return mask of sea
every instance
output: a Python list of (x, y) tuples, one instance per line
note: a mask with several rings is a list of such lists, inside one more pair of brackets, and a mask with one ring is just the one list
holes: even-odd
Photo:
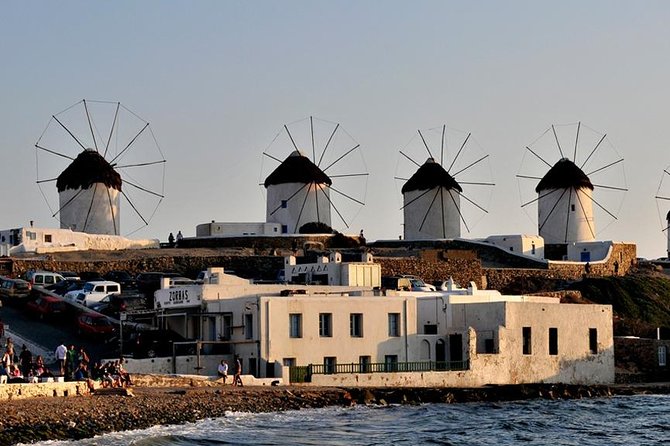
[(441, 404), (430, 404), (411, 406), (356, 406), (349, 408), (336, 407), (285, 412), (256, 414), (231, 412), (224, 417), (175, 426), (159, 426), (148, 429), (106, 434), (89, 439), (76, 441), (53, 441), (38, 443), (42, 445), (81, 445), (110, 446), (114, 445), (159, 446), (278, 445), (478, 445), (670, 445), (670, 395), (637, 395), (577, 400), (531, 400), (514, 402)]

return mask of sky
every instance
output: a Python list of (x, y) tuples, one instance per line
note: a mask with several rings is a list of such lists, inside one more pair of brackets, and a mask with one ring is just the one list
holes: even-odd
[[(402, 232), (402, 197), (396, 176), (407, 177), (399, 150), (407, 150), (418, 130), (447, 127), (461, 134), (471, 133), (477, 148), (487, 154), (493, 183), (483, 216), (470, 222), (462, 237), (476, 238), (494, 234), (537, 233), (537, 219), (521, 205), (525, 193), (517, 178), (530, 145), (552, 125), (580, 123), (607, 137), (609, 150), (623, 157), (625, 189), (612, 211), (617, 220), (600, 226), (597, 239), (636, 242), (639, 256), (654, 258), (666, 255), (667, 241), (655, 196), (670, 160), (667, 105), (670, 101), (670, 3), (662, 1), (462, 1), (227, 1), (3, 2), (0, 12), (0, 130), (2, 207), (0, 229), (26, 226), (31, 219), (40, 227), (59, 226), (36, 183), (39, 160), (34, 146), (53, 115), (82, 100), (118, 101), (148, 122), (165, 159), (164, 199), (147, 227), (131, 236), (166, 240), (169, 231), (194, 237), (196, 224), (212, 221), (265, 221), (265, 198), (259, 183), (271, 161), (261, 153), (277, 149), (271, 143), (286, 123), (302, 122), (311, 115), (326, 123), (338, 123), (359, 146), (362, 156), (351, 169), (369, 172), (367, 186), (352, 192), (364, 198), (365, 207), (350, 210), (342, 206), (349, 228), (334, 220), (333, 226), (343, 232), (357, 233), (364, 228), (367, 240), (396, 239)], [(660, 208), (663, 217), (670, 208), (669, 201)]]

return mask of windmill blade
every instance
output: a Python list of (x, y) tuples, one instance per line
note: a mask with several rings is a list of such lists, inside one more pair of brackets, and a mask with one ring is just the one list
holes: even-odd
[(356, 177), (365, 176), (369, 176), (369, 173), (359, 173), (357, 174), (346, 174), (336, 175), (332, 175), (328, 176), (332, 179), (333, 178)]
[(40, 180), (36, 181), (37, 184), (41, 184), (43, 183), (57, 181), (57, 178), (51, 178), (53, 179), (48, 179)]
[(35, 144), (35, 146), (36, 148), (55, 155), (74, 161), (74, 158), (55, 151), (38, 145), (39, 144)]
[(521, 205), (522, 208), (535, 202), (539, 201), (540, 199), (550, 195), (558, 191), (560, 189), (552, 189), (550, 192), (543, 195), (540, 195), (532, 200), (525, 203)]
[(443, 165), (444, 159), (444, 148), (446, 128), (446, 124), (442, 126), (441, 143), (441, 150), (440, 165)]
[(612, 217), (613, 219), (618, 220), (618, 218), (612, 213), (599, 203), (591, 196), (592, 197), (589, 197), (591, 201), (595, 204), (602, 210)]
[(158, 193), (145, 188), (133, 183), (124, 178), (123, 181), (124, 184), (127, 184), (140, 190), (160, 198), (164, 198), (164, 196)]
[(440, 198), (441, 216), (442, 230), (442, 234), (443, 238), (446, 238), (446, 231), (445, 216), (444, 201), (444, 197), (443, 188), (440, 188)]
[(85, 232), (85, 231), (87, 227), (92, 208), (94, 203), (98, 186), (99, 184), (101, 184), (96, 182), (88, 209), (86, 217), (84, 221), (84, 225), (81, 232)]
[(83, 150), (86, 150), (86, 148), (72, 132), (54, 115), (52, 115), (52, 117), (57, 123), (61, 125), (62, 128), (66, 130), (66, 131), (79, 145)]
[(550, 168), (553, 166), (541, 157), (534, 151), (527, 146), (526, 145), (526, 149), (529, 151), (545, 164)]
[(459, 181), (459, 184), (462, 185), (466, 185), (485, 186), (495, 186), (495, 183), (479, 182), (471, 182)]
[(569, 189), (563, 189), (563, 191), (558, 199), (554, 204), (550, 211), (547, 215), (544, 221), (537, 227), (540, 232), (558, 205), (565, 194)]
[(326, 152), (332, 140), (340, 125), (338, 122), (335, 127), (328, 140), (327, 141), (326, 145), (325, 145), (320, 157), (319, 162), (316, 167), (320, 167), (321, 163)]
[(117, 102), (117, 106), (115, 112), (114, 118), (111, 126), (109, 135), (108, 140), (106, 144), (105, 149), (103, 156), (105, 159), (106, 157), (111, 140), (114, 130), (116, 126), (117, 119), (120, 106), (120, 102)]
[(394, 176), (394, 179), (403, 181), (407, 181), (410, 179), (406, 178), (405, 178)]
[(476, 203), (472, 200), (462, 193), (459, 193), (460, 196), (473, 205), (485, 213), (488, 213), (488, 211), (484, 208)]
[(584, 217), (584, 219), (587, 223), (590, 232), (592, 237), (595, 239), (596, 236), (594, 228), (592, 226), (591, 221), (586, 217), (588, 217), (582, 201), (579, 195), (579, 191), (576, 194), (577, 201), (578, 201)]
[(119, 169), (138, 167), (142, 167), (154, 165), (159, 164), (166, 163), (165, 159), (162, 160), (149, 162), (140, 163), (125, 165), (113, 165), (114, 168), (118, 170)]
[(147, 221), (138, 210), (134, 204), (123, 190), (119, 191), (126, 199), (132, 208), (135, 212), (145, 224), (145, 225), (149, 225)]
[[(306, 193), (298, 216), (294, 230), (294, 233), (298, 233), (299, 226), (301, 217), (308, 197), (309, 197), (309, 193)], [(318, 217), (318, 196), (316, 193), (315, 196), (317, 196), (317, 220), (319, 220), (320, 221)], [(309, 184), (314, 184), (313, 182)]]
[(340, 212), (327, 194), (320, 187), (317, 191), (317, 195), (319, 191), (324, 194), (327, 200), (335, 211), (346, 227), (349, 228), (348, 224)]
[(284, 125), (284, 127), (290, 139), (295, 150), (299, 152), (299, 150), (287, 126), (288, 125)]
[[(309, 183), (302, 185), (296, 192), (295, 192), (284, 201), (287, 201), (288, 202), (309, 185)], [(274, 215), (278, 210), (282, 208), (282, 207), (281, 203), (280, 206), (279, 206), (270, 213), (270, 215)]]
[(587, 176), (589, 176), (593, 175), (593, 174), (604, 170), (615, 165), (620, 163), (624, 161), (624, 159), (622, 158), (602, 167), (593, 171), (588, 173)]
[(331, 167), (347, 156), (355, 150), (360, 147), (360, 144), (358, 144), (346, 152), (333, 162), (327, 167), (323, 169), (324, 174), (330, 167)]
[(418, 130), (418, 134), (420, 135), (422, 142), (423, 140), (423, 145), (424, 145), (431, 159), (433, 156), (429, 148), (423, 135), (420, 130)]
[(443, 188), (438, 188), (435, 194), (426, 210), (425, 214), (422, 220), (421, 224), (419, 228), (419, 232), (421, 232), (425, 223), (426, 220), (430, 212), (437, 197), (442, 189)]
[(541, 177), (531, 176), (525, 175), (521, 175), (517, 174), (516, 177), (519, 178), (527, 179), (540, 180), (543, 178)]
[(483, 161), (490, 156), (488, 154), (475, 161), (464, 168), (460, 170), (452, 175), (455, 178), (458, 174), (462, 173), (467, 170), (474, 166)]
[(554, 125), (552, 123), (551, 129), (552, 127), (553, 134), (558, 147), (559, 152), (561, 157), (561, 159), (565, 158), (564, 154), (563, 154), (561, 146), (558, 138), (557, 135)]
[[(462, 151), (466, 145), (471, 135), (469, 132), (462, 144), (452, 162), (446, 172), (450, 172), (455, 163), (459, 157)], [(455, 176), (456, 174), (452, 175)]]
[(402, 155), (417, 166), (417, 167), (421, 167), (421, 165), (406, 154), (401, 150), (398, 152)]
[(366, 204), (362, 202), (330, 186), (329, 189), (349, 199), (350, 200), (355, 202), (361, 205), (365, 205)]
[(620, 187), (610, 186), (595, 184), (592, 185), (595, 187), (612, 190), (623, 191), (628, 191), (628, 188), (624, 188)]
[(469, 233), (470, 231), (466, 221), (463, 215), (459, 206), (458, 206), (454, 197), (451, 190), (448, 190), (451, 199), (454, 204), (455, 208), (456, 208), (462, 222), (465, 227), (467, 232)]
[[(315, 197), (315, 202), (317, 217), (317, 221), (320, 222), (319, 204), (318, 199), (318, 189), (314, 195)], [(314, 183), (317, 188), (319, 187)], [(308, 195), (307, 193), (306, 196)]]
[(580, 169), (583, 169), (584, 167), (590, 159), (595, 153), (597, 151), (601, 144), (607, 136), (608, 135), (604, 134), (591, 152), (584, 162), (581, 164)]
[(401, 211), (428, 193), (432, 189), (429, 189), (425, 191), (418, 196), (411, 200), (406, 204), (400, 208)]
[[(566, 212), (566, 220), (565, 231), (564, 242), (568, 243), (567, 242), (568, 240), (568, 235), (570, 216), (571, 212), (567, 211), (569, 212)], [(572, 202), (571, 203), (572, 196), (571, 192), (568, 196), (568, 204), (567, 209), (570, 210)], [(575, 193), (578, 194), (578, 192), (575, 188)]]
[(660, 196), (655, 196), (656, 199), (658, 199), (670, 201), (670, 197)]
[(283, 161), (271, 155), (266, 152), (263, 152), (263, 156), (264, 155), (280, 163), (284, 162)]
[(314, 135), (313, 118), (314, 117), (310, 116), (310, 126), (311, 138), (311, 142), (313, 154), (312, 162), (316, 162), (315, 148)]
[(88, 110), (88, 106), (87, 105), (86, 100), (83, 100), (83, 103), (86, 115), (93, 140), (96, 152), (99, 152), (97, 144), (97, 142), (93, 128), (90, 115)]
[(110, 211), (112, 215), (112, 221), (114, 229), (114, 234), (116, 235), (120, 235), (120, 232), (116, 225), (116, 217), (114, 213), (114, 208), (109, 188), (106, 188), (107, 195), (110, 208)]
[(580, 130), (581, 125), (581, 121), (579, 121), (578, 124), (577, 128), (576, 135), (574, 150), (573, 161), (576, 162), (577, 152), (578, 143)]
[(144, 127), (137, 133), (121, 152), (120, 152), (108, 163), (112, 164), (128, 150), (137, 139), (144, 131), (148, 126), (149, 128), (149, 123), (146, 123)]

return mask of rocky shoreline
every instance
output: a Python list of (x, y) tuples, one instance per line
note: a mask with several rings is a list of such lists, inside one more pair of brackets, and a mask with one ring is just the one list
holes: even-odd
[(399, 404), (454, 403), (485, 401), (506, 401), (541, 398), (550, 399), (566, 399), (600, 397), (646, 393), (670, 393), (670, 385), (604, 386), (589, 386), (534, 384), (528, 385), (494, 386), (474, 389), (426, 388), (348, 388), (272, 387), (157, 387), (137, 387), (128, 391), (99, 391), (90, 396), (59, 398), (35, 398), (3, 402), (4, 414), (0, 421), (0, 444), (5, 445), (50, 440), (83, 439), (107, 432), (147, 428), (155, 425), (180, 424), (207, 418), (222, 417), (231, 412), (269, 412), (361, 404)]

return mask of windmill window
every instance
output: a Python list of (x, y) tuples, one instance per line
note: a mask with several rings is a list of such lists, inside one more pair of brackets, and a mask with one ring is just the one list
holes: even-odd
[(282, 200), (281, 203), (281, 208), (287, 208), (287, 200)]
[(575, 206), (573, 203), (571, 206), (571, 211), (575, 212), (573, 211), (575, 211)]
[(52, 243), (52, 235), (50, 234), (45, 234), (44, 237), (44, 242), (47, 243)]
[(288, 226), (286, 225), (282, 225), (282, 233), (284, 234), (288, 233)]

